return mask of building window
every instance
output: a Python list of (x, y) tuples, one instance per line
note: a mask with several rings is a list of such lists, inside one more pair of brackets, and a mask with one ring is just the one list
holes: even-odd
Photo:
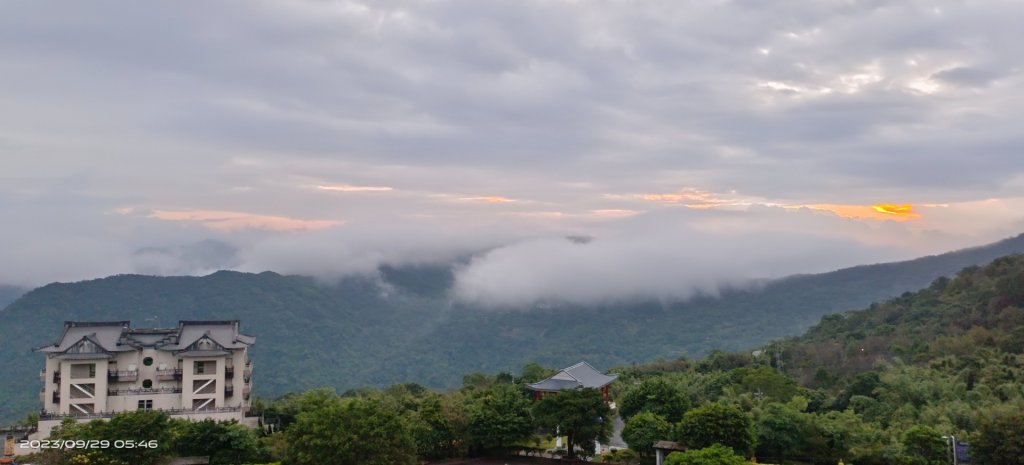
[(71, 367), (70, 377), (76, 379), (91, 378), (95, 378), (96, 374), (96, 364), (73, 364)]
[(138, 403), (138, 410), (143, 410), (148, 411), (153, 409), (153, 400), (139, 400)]
[(197, 374), (204, 374), (205, 363), (203, 362), (198, 361), (194, 362), (194, 369), (193, 371)]
[(150, 366), (152, 365), (154, 361), (152, 357), (145, 357), (143, 360), (143, 364), (146, 366)]
[(148, 389), (152, 388), (153, 383), (152, 380), (146, 379), (147, 380), (143, 380), (142, 385), (143, 388)]

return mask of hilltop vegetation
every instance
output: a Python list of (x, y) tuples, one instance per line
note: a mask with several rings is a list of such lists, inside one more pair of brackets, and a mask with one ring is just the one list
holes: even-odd
[[(647, 424), (655, 421), (636, 414), (649, 411), (664, 419), (694, 411), (682, 406), (676, 412), (662, 412), (666, 398), (683, 394), (684, 401), (672, 405), (724, 405), (746, 412), (756, 442), (755, 455), (775, 462), (794, 459), (815, 463), (834, 463), (841, 457), (854, 464), (948, 464), (943, 434), (970, 441), (977, 463), (1024, 464), (1024, 448), (1008, 444), (1024, 444), (1024, 344), (1024, 255), (999, 258), (986, 267), (968, 267), (953, 279), (939, 278), (928, 288), (873, 305), (863, 310), (828, 316), (802, 336), (768, 344), (760, 352), (717, 352), (700, 361), (676, 360), (624, 369), (619, 387), (624, 413)], [(691, 427), (676, 430), (677, 437), (685, 442)], [(732, 447), (742, 455), (749, 447)]]
[[(758, 352), (715, 352), (701, 359), (676, 359), (612, 369), (621, 375), (611, 388), (627, 424), (622, 435), (632, 449), (599, 457), (601, 462), (631, 464), (650, 462), (654, 440), (674, 439), (691, 450), (670, 456), (667, 464), (708, 464), (741, 465), (753, 455), (769, 463), (834, 464), (841, 459), (850, 465), (943, 465), (948, 463), (946, 434), (968, 441), (974, 463), (1024, 465), (1024, 344), (1019, 344), (1024, 322), (1024, 255), (1001, 258), (984, 268), (970, 267), (954, 278), (937, 280), (930, 287), (852, 312), (827, 317), (801, 337), (777, 341)], [(532, 363), (516, 373), (466, 374), (461, 388), (441, 394), (415, 383), (397, 384), (383, 390), (357, 389), (338, 395), (331, 389), (319, 389), (254, 403), (272, 427), (258, 441), (228, 425), (207, 424), (192, 429), (218, 441), (235, 436), (230, 453), (218, 455), (218, 463), (241, 463), (242, 457), (259, 457), (292, 465), (324, 463), (407, 463), (452, 457), (508, 454), (514, 451), (537, 451), (556, 425), (582, 447), (574, 452), (589, 455), (594, 440), (608, 438), (610, 413), (595, 389), (570, 391), (535, 402), (522, 385), (548, 376), (554, 371)], [(68, 429), (64, 437), (87, 438), (118, 429), (114, 426)], [(171, 440), (167, 446), (142, 458), (151, 459), (176, 452), (182, 443)], [(118, 417), (118, 425), (137, 423), (153, 413), (145, 412)], [(51, 453), (49, 458), (69, 461), (80, 452)], [(152, 432), (153, 437), (173, 437), (165, 429), (186, 428), (181, 424)], [(89, 459), (104, 464), (102, 451)], [(819, 370), (812, 356), (824, 363)]]
[(330, 386), (340, 390), (410, 381), (433, 387), (455, 387), (466, 371), (513, 371), (526, 362), (536, 362), (548, 366), (564, 366), (584, 358), (599, 366), (630, 365), (664, 357), (699, 357), (714, 349), (735, 350), (762, 344), (773, 339), (800, 333), (825, 315), (856, 308), (924, 286), (940, 276), (949, 275), (966, 266), (985, 263), (999, 256), (1024, 250), (1024, 236), (983, 247), (898, 263), (857, 267), (818, 275), (796, 276), (768, 283), (756, 289), (726, 290), (718, 297), (701, 297), (686, 302), (636, 301), (590, 306), (556, 305), (500, 310), (477, 308), (460, 303), (450, 295), (454, 278), (450, 267), (382, 268), (376, 276), (350, 277), (335, 283), (324, 283), (308, 277), (222, 272), (203, 277), (160, 277), (125, 275), (77, 283), (48, 285), (29, 292), (5, 309), (0, 327), (0, 359), (5, 360), (5, 380), (0, 385), (0, 422), (9, 421), (37, 408), (38, 372), (43, 359), (28, 350), (54, 341), (64, 320), (132, 320), (136, 326), (173, 325), (180, 319), (241, 319), (244, 332), (258, 336), (252, 355), (257, 364), (258, 394), (274, 397), (296, 389)]

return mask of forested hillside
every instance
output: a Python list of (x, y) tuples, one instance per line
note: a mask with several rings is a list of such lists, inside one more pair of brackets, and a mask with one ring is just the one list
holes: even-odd
[(0, 285), (0, 311), (23, 294), (24, 294), (25, 290), (18, 287), (6, 285)]
[(159, 440), (159, 448), (141, 452), (119, 449), (50, 451), (37, 458), (41, 463), (74, 463), (86, 459), (121, 458), (142, 465), (173, 455), (212, 455), (220, 463), (251, 463), (256, 460), (289, 464), (354, 463), (411, 464), (444, 458), (543, 452), (554, 446), (550, 433), (558, 427), (565, 440), (564, 456), (592, 456), (594, 440), (609, 441), (613, 414), (626, 421), (620, 434), (630, 449), (604, 452), (595, 462), (634, 465), (653, 463), (653, 442), (669, 439), (683, 443), (689, 450), (669, 456), (666, 465), (701, 464), (742, 465), (750, 462), (810, 465), (946, 465), (950, 462), (948, 437), (956, 437), (962, 464), (966, 453), (974, 464), (1023, 465), (1024, 457), (1024, 255), (1002, 257), (984, 268), (970, 267), (952, 279), (940, 278), (930, 287), (855, 311), (829, 316), (803, 336), (769, 343), (758, 351), (715, 352), (701, 359), (680, 358), (610, 369), (620, 376), (610, 385), (619, 408), (613, 413), (595, 389), (569, 390), (537, 401), (524, 385), (552, 375), (556, 370), (531, 363), (514, 372), (466, 373), (459, 388), (441, 393), (414, 383), (395, 384), (385, 389), (360, 388), (340, 394), (328, 388), (292, 393), (275, 400), (259, 399), (253, 405), (274, 428), (258, 432), (228, 424), (169, 421), (161, 412), (129, 412), (110, 421), (68, 426), (57, 433), (61, 438), (114, 440), (133, 430)]
[(332, 386), (341, 390), (401, 382), (416, 382), (435, 387), (456, 386), (465, 372), (513, 370), (529, 361), (559, 367), (584, 359), (601, 366), (638, 363), (661, 357), (700, 356), (714, 349), (734, 350), (759, 345), (776, 338), (800, 333), (825, 315), (856, 308), (924, 286), (940, 276), (1014, 252), (1024, 251), (1024, 237), (1016, 237), (993, 245), (900, 263), (864, 266), (829, 273), (785, 278), (752, 290), (729, 290), (717, 298), (705, 297), (685, 302), (642, 301), (595, 306), (556, 306), (498, 311), (467, 307), (452, 300), (450, 293), (453, 277), (450, 267), (382, 269), (378, 276), (349, 278), (329, 285), (307, 277), (221, 272), (203, 277), (156, 277), (127, 275), (69, 284), (53, 284), (31, 291), (0, 313), (0, 359), (5, 361), (5, 379), (0, 385), (0, 420), (9, 420), (37, 408), (37, 374), (43, 358), (29, 350), (54, 341), (64, 320), (132, 320), (135, 326), (173, 326), (180, 319), (241, 319), (244, 332), (258, 336), (252, 356), (257, 363), (256, 392), (267, 397), (317, 386)]
[[(975, 463), (1024, 464), (1024, 345), (1024, 255), (1000, 258), (988, 266), (967, 268), (953, 279), (941, 278), (925, 289), (876, 304), (866, 309), (828, 316), (802, 336), (765, 345), (760, 351), (718, 352), (698, 361), (676, 360), (619, 369), (622, 373), (617, 387), (623, 413), (636, 431), (645, 431), (661, 423), (653, 415), (669, 422), (684, 421), (694, 406), (714, 404), (744, 412), (753, 444), (722, 442), (738, 451), (778, 463), (787, 460), (817, 463), (835, 463), (840, 457), (852, 464), (949, 464), (944, 434), (969, 443)], [(677, 439), (686, 442), (695, 440), (680, 427)], [(735, 431), (721, 437), (745, 435)]]

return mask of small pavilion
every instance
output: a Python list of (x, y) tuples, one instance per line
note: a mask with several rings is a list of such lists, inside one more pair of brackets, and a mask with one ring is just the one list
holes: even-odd
[(535, 392), (535, 399), (539, 400), (545, 395), (569, 389), (594, 388), (599, 389), (605, 402), (610, 402), (609, 384), (617, 378), (617, 374), (606, 375), (602, 373), (585, 361), (581, 362), (561, 370), (556, 374), (539, 382), (525, 385), (527, 388)]

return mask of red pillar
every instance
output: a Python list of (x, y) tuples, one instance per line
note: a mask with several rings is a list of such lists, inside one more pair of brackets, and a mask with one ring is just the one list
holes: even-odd
[(540, 400), (541, 398), (541, 392), (539, 391), (535, 391), (535, 400)]

